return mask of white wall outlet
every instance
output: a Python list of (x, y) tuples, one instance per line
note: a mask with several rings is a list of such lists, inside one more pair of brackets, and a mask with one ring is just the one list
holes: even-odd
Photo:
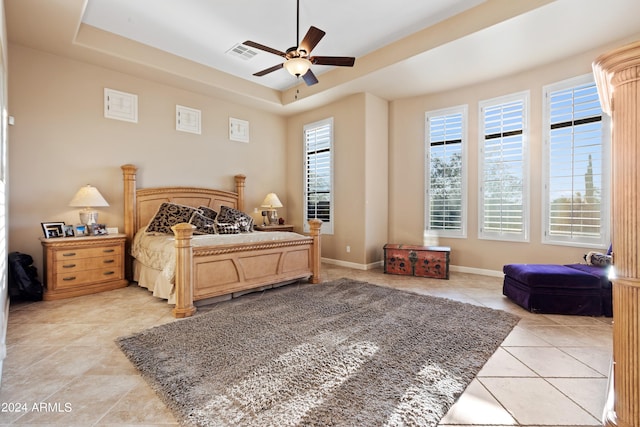
[(349, 253), (350, 253), (350, 247), (348, 244), (346, 247), (346, 252)]

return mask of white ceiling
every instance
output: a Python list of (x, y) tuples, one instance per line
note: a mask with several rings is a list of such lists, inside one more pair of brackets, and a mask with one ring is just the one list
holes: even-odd
[(300, 0), (300, 38), (313, 25), (327, 32), (312, 54), (332, 56), (353, 56), (357, 57), (354, 68), (316, 66), (312, 68), (321, 83), (308, 87), (282, 69), (263, 77), (253, 77), (253, 73), (280, 63), (281, 57), (261, 51), (251, 60), (245, 61), (225, 53), (237, 44), (250, 40), (284, 51), (296, 44), (296, 0), (4, 0), (9, 41), (221, 98), (286, 115), (310, 109), (353, 93), (366, 92), (390, 100), (444, 91), (519, 72), (609, 45), (640, 39), (640, 0)]
[[(282, 62), (282, 58), (260, 50), (250, 61), (231, 56), (227, 52), (236, 45), (249, 40), (286, 52), (288, 48), (297, 46), (296, 15), (296, 0), (223, 0), (89, 0), (81, 21), (87, 24), (220, 70), (274, 89), (282, 90), (295, 85), (297, 80), (283, 69), (261, 77), (255, 77), (251, 74)], [(300, 0), (300, 17), (299, 36), (301, 40), (311, 24), (327, 33), (314, 50), (312, 54), (327, 56), (362, 56), (399, 39), (479, 4), (485, 0), (431, 0), (427, 1), (405, 0)], [(332, 67), (314, 66), (313, 71), (318, 76)]]

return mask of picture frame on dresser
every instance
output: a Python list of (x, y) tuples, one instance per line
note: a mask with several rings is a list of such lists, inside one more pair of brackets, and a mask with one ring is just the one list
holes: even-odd
[(64, 237), (75, 237), (75, 230), (73, 225), (64, 225), (63, 227), (64, 233)]
[(81, 237), (87, 235), (87, 226), (83, 224), (78, 224), (74, 225), (74, 235), (77, 237)]
[(90, 224), (89, 227), (89, 234), (93, 236), (98, 236), (105, 235), (109, 234), (107, 232), (106, 225), (104, 224), (100, 224), (96, 223), (94, 224)]
[(59, 222), (41, 222), (41, 224), (45, 239), (46, 238), (56, 238), (65, 236), (64, 231), (65, 222), (57, 221)]

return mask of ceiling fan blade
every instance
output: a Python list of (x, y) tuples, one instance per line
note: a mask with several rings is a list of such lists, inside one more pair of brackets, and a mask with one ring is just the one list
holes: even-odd
[(352, 67), (355, 62), (355, 57), (346, 57), (324, 56), (315, 56), (308, 59), (314, 64), (323, 65), (343, 66)]
[(303, 39), (298, 47), (298, 50), (302, 50), (306, 51), (306, 54), (309, 55), (313, 49), (320, 41), (326, 33), (322, 30), (318, 29), (317, 27), (311, 26)]
[(315, 84), (319, 82), (310, 68), (302, 77), (308, 87)]
[(247, 40), (243, 44), (247, 46), (248, 46), (268, 52), (282, 57), (286, 57), (286, 53), (255, 42)]
[(272, 72), (280, 69), (283, 68), (283, 63), (281, 63), (274, 66), (255, 73), (252, 75), (257, 76), (263, 76)]

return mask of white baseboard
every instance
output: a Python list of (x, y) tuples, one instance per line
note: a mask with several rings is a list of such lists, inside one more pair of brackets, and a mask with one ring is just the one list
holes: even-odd
[(494, 270), (483, 269), (461, 266), (450, 265), (450, 271), (474, 274), (486, 276), (497, 277), (503, 277), (503, 272)]
[[(360, 270), (368, 270), (376, 268), (381, 268), (385, 265), (383, 260), (368, 264), (362, 264), (327, 258), (322, 258), (321, 261), (328, 264)], [(496, 277), (503, 277), (503, 273), (499, 271), (461, 266), (451, 265), (449, 266), (450, 271)]]
[(322, 258), (321, 261), (328, 264), (360, 270), (368, 270), (376, 268), (380, 268), (383, 267), (384, 261), (380, 261), (368, 264), (362, 264), (344, 261), (326, 258)]

